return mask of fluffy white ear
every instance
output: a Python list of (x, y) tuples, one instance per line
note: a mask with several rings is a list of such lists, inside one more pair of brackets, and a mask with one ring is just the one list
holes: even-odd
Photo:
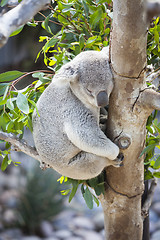
[(109, 57), (109, 46), (105, 47), (100, 51), (103, 53), (108, 57)]
[(78, 71), (78, 69), (70, 64), (71, 63), (68, 63), (66, 64), (60, 68), (60, 69), (54, 76), (52, 80), (53, 83), (58, 86), (62, 86), (71, 82), (73, 82), (77, 81), (79, 76)]

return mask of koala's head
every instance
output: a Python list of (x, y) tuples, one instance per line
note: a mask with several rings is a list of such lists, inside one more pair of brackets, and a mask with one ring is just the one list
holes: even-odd
[(63, 86), (65, 84), (69, 84), (74, 94), (83, 102), (98, 107), (102, 107), (108, 105), (109, 101), (109, 97), (111, 92), (113, 88), (113, 79), (106, 52), (104, 51), (88, 51), (81, 53), (75, 57), (72, 61), (63, 66), (60, 70), (55, 76), (53, 80), (55, 84)]

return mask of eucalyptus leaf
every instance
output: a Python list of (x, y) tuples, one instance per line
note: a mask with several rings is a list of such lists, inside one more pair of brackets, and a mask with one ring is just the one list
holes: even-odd
[(147, 153), (152, 150), (154, 150), (154, 149), (156, 146), (156, 144), (153, 144), (149, 145), (144, 149), (140, 155), (140, 157), (145, 153)]
[(159, 178), (160, 178), (160, 172), (154, 172), (153, 175), (154, 177)]
[(71, 202), (71, 201), (75, 195), (77, 191), (79, 185), (77, 180), (76, 182), (71, 184), (73, 185), (69, 198), (69, 202)]
[(97, 199), (95, 195), (92, 195), (93, 197), (94, 202), (98, 205), (96, 206), (99, 207), (99, 203), (100, 205), (98, 198)]
[(14, 109), (14, 105), (11, 98), (7, 100), (6, 106), (11, 110), (12, 110)]
[(85, 190), (85, 194), (84, 192), (83, 196), (87, 205), (90, 209), (93, 209), (93, 197), (91, 193), (88, 188), (88, 186)]
[(35, 108), (38, 116), (40, 117), (40, 114), (39, 114), (37, 106), (35, 102), (29, 99), (28, 100)]
[(19, 92), (17, 98), (16, 102), (17, 106), (23, 113), (28, 114), (29, 114), (29, 107), (28, 102), (26, 96)]
[(8, 159), (9, 161), (8, 156), (9, 155), (6, 155), (3, 160), (1, 166), (1, 170), (4, 171), (5, 171), (8, 165)]
[(25, 73), (18, 71), (7, 71), (9, 72), (1, 73), (0, 76), (0, 82), (8, 82), (16, 79), (20, 77), (25, 74)]
[(160, 168), (160, 156), (158, 156), (158, 158), (156, 160), (154, 165), (152, 166), (155, 168)]
[(22, 26), (21, 26), (15, 31), (11, 33), (10, 37), (17, 35), (23, 30), (24, 26), (23, 24)]
[(2, 7), (3, 7), (7, 4), (9, 0), (1, 0), (0, 5)]

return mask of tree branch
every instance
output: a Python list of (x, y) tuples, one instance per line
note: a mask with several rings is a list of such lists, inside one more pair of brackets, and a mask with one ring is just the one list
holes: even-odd
[(150, 188), (148, 192), (147, 198), (144, 203), (142, 207), (142, 212), (141, 210), (143, 221), (148, 215), (149, 209), (151, 205), (152, 201), (156, 186), (157, 186), (157, 179), (153, 179), (151, 183)]
[(159, 16), (160, 14), (160, 3), (156, 2), (151, 3), (153, 2), (148, 2), (147, 5), (147, 10), (148, 20), (151, 21), (154, 16)]
[(20, 4), (0, 17), (0, 47), (2, 47), (7, 41), (12, 32), (13, 32), (26, 23), (39, 11), (45, 8), (48, 3), (49, 5), (50, 1), (51, 0), (23, 0)]
[(21, 151), (30, 156), (33, 158), (34, 158), (41, 162), (40, 156), (38, 154), (35, 148), (28, 145), (26, 141), (24, 140), (19, 139), (19, 138), (14, 135), (10, 133), (7, 133), (0, 131), (0, 139), (10, 143), (10, 144), (14, 146), (16, 151)]
[(150, 109), (151, 110), (156, 110), (154, 109), (160, 110), (160, 93), (157, 92), (151, 89), (147, 88), (143, 90), (140, 94), (138, 101), (145, 107)]

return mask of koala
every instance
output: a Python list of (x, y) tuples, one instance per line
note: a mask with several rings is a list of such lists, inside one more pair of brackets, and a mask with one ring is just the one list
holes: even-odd
[(108, 53), (107, 49), (100, 51), (89, 51), (83, 52), (78, 55), (70, 62), (62, 66), (60, 70), (54, 76), (50, 85), (45, 90), (40, 97), (37, 103), (37, 107), (40, 115), (39, 117), (35, 111), (33, 115), (33, 136), (36, 148), (40, 157), (43, 162), (61, 174), (74, 179), (88, 179), (93, 178), (100, 174), (104, 168), (111, 165), (115, 167), (118, 167), (122, 165), (123, 156), (119, 152), (119, 147), (108, 138), (106, 136), (100, 128), (99, 123), (100, 108), (109, 104), (109, 97), (113, 88), (113, 79), (108, 60)]

